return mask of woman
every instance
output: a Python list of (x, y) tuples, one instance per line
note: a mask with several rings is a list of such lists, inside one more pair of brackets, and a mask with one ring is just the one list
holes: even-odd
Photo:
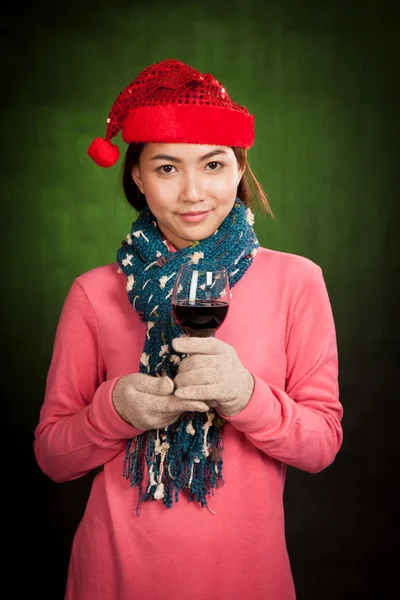
[[(254, 122), (247, 109), (234, 103), (217, 80), (173, 59), (146, 68), (116, 99), (107, 121), (106, 140), (96, 139), (87, 152), (99, 166), (109, 167), (118, 160), (118, 149), (110, 141), (120, 130), (128, 145), (122, 181), (128, 201), (140, 213), (117, 253), (117, 262), (84, 273), (72, 283), (60, 316), (40, 419), (35, 434), (35, 453), (41, 469), (56, 482), (75, 479), (102, 465), (94, 480), (87, 507), (73, 541), (66, 594), (66, 600), (148, 600), (161, 596), (166, 600), (211, 599), (293, 600), (295, 592), (284, 536), (283, 492), (287, 464), (315, 474), (332, 463), (342, 443), (342, 409), (338, 396), (336, 336), (331, 307), (320, 267), (306, 258), (259, 247), (253, 227), (248, 177), (253, 180), (255, 195), (269, 211), (268, 203), (245, 158), (254, 140)], [(171, 290), (179, 265), (188, 262), (206, 268), (216, 262), (228, 269), (231, 288), (229, 314), (214, 338), (184, 337), (171, 317)]]

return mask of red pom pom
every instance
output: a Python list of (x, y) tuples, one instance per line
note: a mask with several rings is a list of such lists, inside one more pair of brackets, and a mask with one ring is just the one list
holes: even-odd
[(118, 160), (120, 152), (117, 146), (102, 138), (95, 138), (90, 145), (87, 153), (92, 160), (99, 166), (104, 167), (110, 167), (114, 165)]

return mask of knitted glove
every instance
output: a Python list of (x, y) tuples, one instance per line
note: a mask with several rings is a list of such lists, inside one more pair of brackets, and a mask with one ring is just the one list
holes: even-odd
[(202, 400), (210, 406), (215, 406), (223, 416), (233, 416), (241, 412), (248, 403), (253, 392), (254, 380), (250, 372), (243, 367), (234, 349), (229, 345), (213, 337), (202, 338), (182, 336), (173, 340), (172, 344), (175, 350), (190, 355), (182, 360), (176, 377), (174, 381), (176, 386), (175, 396), (182, 399)]
[(204, 402), (192, 400), (180, 400), (173, 395), (174, 383), (168, 376), (156, 377), (141, 373), (132, 373), (118, 379), (113, 389), (112, 398), (115, 409), (119, 416), (139, 430), (161, 429), (175, 422), (182, 413), (195, 411), (200, 412), (206, 412), (209, 408)]

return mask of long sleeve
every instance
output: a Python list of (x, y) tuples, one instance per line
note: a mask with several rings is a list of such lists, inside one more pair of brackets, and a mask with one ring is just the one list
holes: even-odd
[(314, 273), (297, 301), (289, 327), (286, 349), (287, 366), (285, 390), (279, 389), (255, 376), (255, 386), (251, 400), (240, 414), (226, 419), (245, 435), (255, 446), (268, 455), (284, 463), (312, 473), (320, 472), (333, 461), (342, 444), (341, 420), (343, 411), (339, 398), (337, 345), (335, 327), (330, 302), (321, 269), (316, 266)]
[(106, 380), (105, 366), (102, 356), (95, 314), (85, 293), (80, 284), (75, 280), (70, 289), (62, 310), (57, 328), (51, 362), (47, 378), (44, 403), (41, 409), (39, 423), (35, 431), (34, 451), (38, 463), (43, 472), (56, 481), (68, 481), (82, 476), (94, 468), (104, 464), (113, 458), (126, 447), (127, 440), (142, 432), (122, 420), (116, 412), (112, 403), (112, 391), (118, 377)]

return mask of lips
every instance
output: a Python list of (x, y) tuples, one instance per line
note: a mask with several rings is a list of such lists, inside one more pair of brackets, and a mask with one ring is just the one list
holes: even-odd
[(179, 215), (184, 221), (192, 223), (196, 223), (200, 222), (205, 219), (210, 211), (203, 211), (199, 212), (194, 212), (180, 213)]
[(204, 214), (210, 212), (208, 211), (191, 211), (184, 213), (180, 213), (181, 216), (188, 216)]

